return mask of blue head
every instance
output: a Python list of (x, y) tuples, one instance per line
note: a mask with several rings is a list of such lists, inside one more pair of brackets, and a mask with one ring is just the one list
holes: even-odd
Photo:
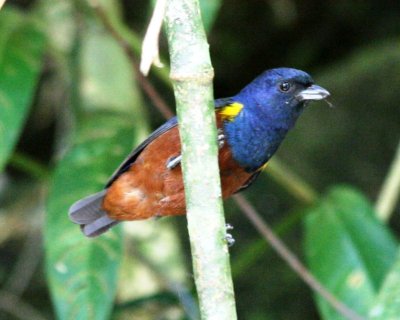
[(326, 90), (316, 85), (310, 75), (300, 70), (288, 68), (278, 68), (265, 71), (231, 99), (238, 113), (224, 122), (224, 129), (228, 143), (231, 147), (234, 159), (249, 171), (257, 170), (268, 160), (277, 149), (287, 133), (293, 126), (306, 105), (309, 101), (325, 99), (330, 94)]

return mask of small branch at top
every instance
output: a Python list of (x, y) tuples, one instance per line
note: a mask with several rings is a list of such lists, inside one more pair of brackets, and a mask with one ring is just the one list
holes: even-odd
[(96, 0), (91, 0), (90, 3), (96, 14), (98, 16), (104, 27), (122, 48), (127, 56), (134, 70), (137, 79), (141, 87), (147, 95), (151, 101), (165, 118), (170, 118), (174, 116), (174, 114), (160, 95), (151, 83), (139, 70), (136, 54), (132, 49), (130, 45), (124, 38), (117, 30), (113, 25), (106, 13)]
[(156, 65), (158, 67), (162, 67), (163, 65), (160, 60), (159, 55), (159, 36), (165, 12), (166, 6), (166, 0), (157, 0), (150, 23), (143, 41), (142, 50), (141, 60), (140, 65), (140, 70), (146, 77), (148, 74), (152, 64)]

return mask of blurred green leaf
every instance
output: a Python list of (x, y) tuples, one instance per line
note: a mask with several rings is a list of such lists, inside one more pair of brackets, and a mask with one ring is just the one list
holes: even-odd
[(25, 16), (17, 11), (3, 9), (0, 14), (0, 171), (2, 171), (7, 160), (15, 145), (29, 110), (37, 82), (39, 77), (42, 59), (42, 55), (45, 44), (45, 37), (42, 29), (39, 23), (31, 17)]
[(369, 315), (369, 319), (380, 320), (395, 320), (399, 318), (400, 312), (400, 299), (399, 301), (400, 293), (400, 253), (398, 250), (396, 262), (386, 277), (376, 300), (371, 310)]
[[(305, 249), (310, 269), (321, 282), (338, 298), (361, 315), (366, 315), (371, 305), (387, 271), (394, 261), (397, 244), (387, 227), (378, 221), (370, 204), (362, 195), (350, 188), (344, 187), (336, 187), (312, 209), (307, 217), (305, 227)], [(343, 319), (329, 305), (324, 299), (317, 297), (318, 308), (325, 319)]]
[(78, 116), (77, 131), (73, 136), (73, 145), (58, 165), (55, 171), (48, 202), (45, 230), (45, 245), (47, 257), (47, 271), (52, 296), (59, 319), (108, 319), (112, 308), (117, 285), (117, 276), (122, 254), (122, 236), (120, 227), (116, 227), (97, 239), (89, 239), (84, 237), (77, 226), (70, 221), (67, 214), (69, 206), (80, 198), (101, 190), (114, 170), (132, 148), (133, 141), (141, 140), (146, 130), (146, 124), (139, 94), (136, 88), (132, 68), (123, 51), (110, 37), (89, 21), (86, 33), (81, 33), (72, 61), (72, 89), (74, 107)]
[(222, 0), (200, 0), (199, 2), (200, 6), (203, 23), (205, 29), (207, 33), (210, 31), (214, 23), (220, 8), (222, 4)]
[(74, 35), (78, 26), (74, 20), (74, 5), (73, 1), (55, 0), (40, 0), (37, 7), (38, 13), (46, 25), (45, 29), (48, 37), (48, 41), (49, 51), (52, 57), (60, 60), (66, 60), (72, 49), (74, 40)]
[[(127, 250), (130, 254), (125, 256), (125, 262), (121, 269), (121, 279), (119, 289), (119, 296), (122, 301), (129, 296), (128, 300), (140, 299), (149, 295), (159, 293), (166, 289), (175, 295), (180, 304), (183, 312), (185, 312), (189, 319), (199, 319), (199, 312), (197, 303), (191, 293), (188, 284), (190, 280), (187, 276), (188, 270), (183, 256), (181, 239), (178, 236), (174, 224), (174, 219), (156, 220), (137, 221), (125, 224)], [(145, 270), (140, 268), (145, 265)], [(150, 269), (151, 273), (147, 274)]]
[[(106, 14), (108, 21), (112, 27), (128, 46), (138, 59), (141, 55), (142, 39), (142, 35), (127, 27), (126, 23), (123, 21), (122, 14), (116, 10), (105, 10), (106, 6), (108, 9), (108, 1), (102, 0), (103, 6), (100, 7), (100, 12), (97, 8), (97, 13), (102, 12)], [(164, 67), (160, 68), (152, 68), (151, 72), (155, 74), (166, 85), (172, 89), (172, 84), (170, 80), (168, 62), (166, 62), (167, 57), (163, 57), (161, 54), (160, 59)], [(153, 8), (155, 4), (155, 0), (153, 0), (150, 7), (150, 15), (152, 12)], [(150, 16), (148, 21), (150, 22)]]
[(125, 150), (130, 147), (131, 135), (131, 124), (129, 120), (119, 116), (97, 114), (88, 116), (82, 123), (81, 128), (77, 136), (77, 142), (60, 163), (55, 172), (47, 207), (48, 212), (46, 221), (45, 240), (47, 259), (47, 268), (50, 286), (58, 315), (60, 319), (107, 319), (110, 312), (116, 288), (117, 272), (120, 262), (122, 252), (121, 233), (118, 227), (96, 239), (88, 239), (84, 237), (77, 226), (70, 222), (67, 216), (68, 208), (73, 202), (86, 195), (100, 190), (109, 175), (121, 159)]
[(81, 89), (83, 108), (87, 111), (112, 110), (120, 112), (127, 112), (132, 111), (132, 103), (137, 97), (137, 92), (132, 89), (133, 83), (133, 69), (130, 65), (121, 49), (112, 38), (103, 34), (92, 32), (85, 35), (82, 40), (82, 45), (80, 53), (81, 73), (81, 78), (82, 84)]

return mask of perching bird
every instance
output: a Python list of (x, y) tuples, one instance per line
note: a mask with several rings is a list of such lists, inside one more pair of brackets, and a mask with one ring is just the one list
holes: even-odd
[[(233, 97), (215, 100), (215, 108), (218, 130), (219, 162), (223, 199), (227, 198), (233, 194), (248, 187), (256, 178), (264, 166), (276, 151), (287, 133), (291, 129), (309, 101), (326, 99), (330, 93), (323, 88), (314, 84), (313, 79), (305, 72), (289, 68), (278, 68), (265, 71)], [(70, 219), (81, 226), (83, 233), (89, 237), (98, 236), (122, 220), (137, 220), (170, 215), (181, 215), (186, 213), (184, 190), (180, 161), (181, 157), (181, 149), (177, 119), (174, 117), (156, 130), (130, 154), (111, 177), (104, 190), (80, 200), (71, 206), (69, 213)]]

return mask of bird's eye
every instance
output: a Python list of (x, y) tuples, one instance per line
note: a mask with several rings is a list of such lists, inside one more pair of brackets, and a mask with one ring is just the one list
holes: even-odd
[(291, 86), (291, 83), (286, 81), (282, 82), (280, 85), (280, 89), (282, 92), (286, 92), (290, 90)]

